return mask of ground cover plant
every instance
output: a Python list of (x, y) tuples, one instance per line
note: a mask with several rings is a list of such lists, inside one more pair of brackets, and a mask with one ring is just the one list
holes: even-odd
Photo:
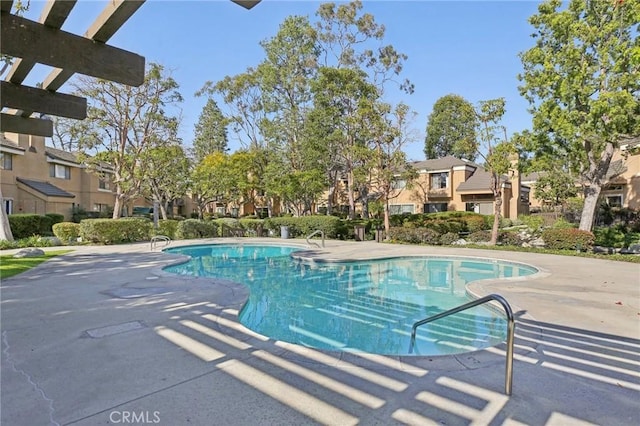
[(35, 257), (15, 258), (11, 255), (0, 256), (0, 279), (5, 279), (26, 271), (48, 260), (53, 257), (67, 253), (73, 250), (57, 250), (46, 252), (43, 256)]

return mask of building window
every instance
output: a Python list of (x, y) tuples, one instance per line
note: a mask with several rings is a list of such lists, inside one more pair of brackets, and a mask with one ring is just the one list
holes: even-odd
[(425, 203), (423, 207), (423, 212), (426, 213), (430, 213), (443, 212), (447, 211), (448, 207), (448, 203)]
[(434, 190), (444, 189), (448, 187), (448, 179), (449, 173), (447, 172), (443, 172), (439, 173), (435, 173), (431, 174), (431, 189)]
[(396, 190), (400, 190), (405, 188), (406, 186), (406, 180), (402, 179), (397, 179), (399, 180), (394, 180), (392, 183), (392, 189)]
[(12, 158), (13, 158), (12, 154), (10, 154), (2, 152), (1, 154), (0, 152), (0, 169), (5, 170), (12, 170)]
[(390, 205), (389, 208), (389, 213), (392, 215), (402, 214), (404, 213), (413, 214), (414, 212), (414, 205), (412, 204), (402, 204), (400, 205)]
[(71, 167), (57, 164), (50, 164), (49, 169), (50, 167), (50, 177), (69, 180), (70, 178), (70, 168)]
[(606, 202), (609, 206), (610, 207), (618, 208), (622, 208), (623, 204), (622, 195), (607, 195), (606, 198)]
[(13, 214), (13, 199), (3, 199), (3, 207), (7, 215)]
[(95, 203), (93, 209), (94, 211), (103, 213), (108, 212), (109, 208), (109, 205), (105, 204)]
[(110, 187), (109, 180), (105, 178), (100, 178), (99, 181), (99, 189), (102, 190), (106, 190), (106, 191), (110, 190)]

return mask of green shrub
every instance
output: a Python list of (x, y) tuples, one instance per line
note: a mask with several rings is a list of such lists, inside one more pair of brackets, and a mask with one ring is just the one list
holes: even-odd
[(43, 220), (47, 220), (43, 216), (35, 214), (13, 214), (8, 216), (9, 223), (14, 239), (23, 239), (40, 233), (41, 223)]
[(144, 218), (122, 218), (120, 219), (85, 219), (80, 222), (80, 235), (83, 240), (95, 243), (108, 244), (115, 244), (127, 242), (135, 242), (148, 240), (150, 236), (152, 225), (151, 220)]
[(72, 222), (76, 223), (80, 223), (83, 220), (89, 218), (89, 214), (83, 207), (79, 206), (74, 206), (71, 210)]
[(44, 215), (50, 218), (51, 218), (53, 224), (55, 224), (60, 223), (64, 221), (64, 216), (63, 214), (55, 213), (47, 213)]
[(466, 224), (455, 220), (434, 220), (432, 221), (425, 222), (424, 227), (428, 229), (432, 229), (438, 232), (439, 234), (454, 233), (458, 234), (459, 233), (466, 230)]
[(489, 230), (493, 228), (493, 224), (495, 219), (495, 217), (492, 213), (491, 215), (483, 215), (483, 218), (485, 222), (484, 230)]
[(522, 222), (531, 231), (535, 232), (542, 228), (544, 224), (544, 217), (537, 215), (518, 215), (518, 220)]
[[(281, 217), (269, 218), (264, 220), (264, 228), (270, 230), (279, 235), (281, 226), (289, 226), (289, 235), (293, 237), (302, 237), (310, 234), (317, 230), (323, 231), (326, 238), (339, 238), (338, 232), (341, 228), (341, 224), (340, 219), (334, 216), (323, 216), (318, 215), (314, 216), (290, 217)], [(351, 232), (354, 232), (352, 227)]]
[(595, 240), (594, 245), (619, 248), (627, 247), (633, 244), (640, 242), (640, 233), (636, 232), (632, 232), (631, 228), (623, 225), (619, 225), (612, 227), (598, 227), (594, 229)]
[(555, 229), (569, 229), (576, 228), (576, 225), (575, 225), (563, 218), (559, 218), (553, 223), (552, 228)]
[(467, 227), (467, 231), (472, 233), (478, 231), (484, 230), (489, 228), (484, 216), (477, 214), (472, 214), (474, 215), (469, 215), (463, 218)]
[(67, 243), (71, 241), (76, 241), (80, 235), (80, 225), (76, 223), (70, 222), (61, 222), (53, 225), (52, 229), (55, 236), (60, 239), (63, 243)]
[(487, 230), (482, 230), (478, 231), (475, 231), (470, 234), (465, 238), (467, 241), (474, 242), (489, 242), (491, 239), (491, 231)]
[(499, 228), (507, 228), (512, 226), (512, 222), (511, 219), (502, 217), (500, 220)]
[(171, 219), (164, 220), (163, 218), (158, 221), (158, 229), (152, 229), (152, 235), (163, 235), (168, 237), (172, 239), (176, 239), (176, 232), (180, 221)]
[(427, 228), (411, 228), (402, 226), (404, 227), (391, 227), (389, 230), (389, 237), (392, 241), (409, 243), (414, 244), (427, 244), (436, 245), (440, 244), (440, 234), (435, 230)]
[(52, 228), (54, 224), (64, 221), (64, 215), (55, 213), (48, 213), (41, 217), (39, 233), (41, 235), (45, 235), (49, 236), (53, 234)]
[(440, 243), (443, 245), (450, 245), (452, 244), (460, 238), (458, 233), (449, 232), (442, 235), (441, 235), (440, 239)]
[(242, 229), (239, 219), (233, 218), (217, 218), (210, 221), (216, 225), (216, 233), (218, 236), (225, 237), (233, 236), (237, 235), (237, 230)]
[(175, 237), (178, 239), (211, 238), (218, 236), (219, 225), (213, 221), (207, 221), (196, 219), (187, 219), (178, 223), (175, 233)]
[(259, 237), (263, 235), (264, 223), (264, 219), (259, 219), (254, 216), (250, 217), (248, 216), (239, 220), (240, 226), (247, 231), (250, 235), (254, 235)]
[(512, 246), (519, 246), (522, 244), (522, 240), (517, 232), (507, 231), (501, 231), (498, 235), (498, 244)]
[(572, 228), (568, 229), (555, 229), (546, 229), (542, 234), (542, 238), (545, 243), (545, 247), (549, 249), (568, 250), (586, 250), (592, 247), (594, 242), (595, 237), (593, 233), (590, 232)]
[(36, 247), (50, 247), (56, 245), (50, 238), (44, 238), (38, 235), (34, 235), (29, 237), (15, 240), (13, 241), (4, 240), (0, 240), (0, 250), (14, 249)]

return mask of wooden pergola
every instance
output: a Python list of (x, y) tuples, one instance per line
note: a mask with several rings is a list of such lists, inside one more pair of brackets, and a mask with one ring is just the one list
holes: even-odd
[[(4, 80), (0, 82), (0, 131), (49, 137), (53, 135), (53, 122), (41, 117), (45, 115), (81, 119), (86, 118), (87, 102), (85, 98), (57, 92), (75, 73), (103, 79), (132, 86), (143, 84), (145, 72), (145, 57), (105, 44), (117, 31), (143, 4), (145, 0), (111, 0), (82, 36), (60, 30), (78, 0), (48, 0), (38, 21), (33, 21), (11, 13), (14, 0), (0, 0), (0, 53), (16, 58)], [(45, 79), (39, 87), (24, 86), (23, 82), (37, 63), (55, 67)], [(249, 10), (261, 1), (231, 0)]]

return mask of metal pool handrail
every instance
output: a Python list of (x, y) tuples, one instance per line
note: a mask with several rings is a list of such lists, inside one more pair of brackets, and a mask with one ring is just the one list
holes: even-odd
[(491, 301), (496, 301), (500, 303), (504, 309), (507, 316), (507, 339), (506, 344), (507, 348), (506, 359), (505, 384), (505, 394), (510, 396), (512, 392), (513, 360), (515, 323), (511, 307), (503, 297), (497, 294), (492, 294), (432, 316), (414, 323), (412, 327), (410, 346), (409, 353), (412, 353), (414, 348), (417, 328), (422, 325), (471, 308)]
[(151, 244), (150, 250), (153, 251), (156, 244), (159, 244), (160, 242), (164, 243), (164, 247), (168, 246), (171, 242), (171, 239), (167, 236), (161, 235), (157, 235), (152, 237), (150, 242)]
[(311, 246), (311, 241), (310, 243), (309, 239), (317, 234), (321, 234), (322, 240), (322, 246), (324, 249), (325, 245), (325, 235), (323, 231), (321, 230), (317, 230), (310, 234), (306, 237), (306, 241), (309, 246)]

